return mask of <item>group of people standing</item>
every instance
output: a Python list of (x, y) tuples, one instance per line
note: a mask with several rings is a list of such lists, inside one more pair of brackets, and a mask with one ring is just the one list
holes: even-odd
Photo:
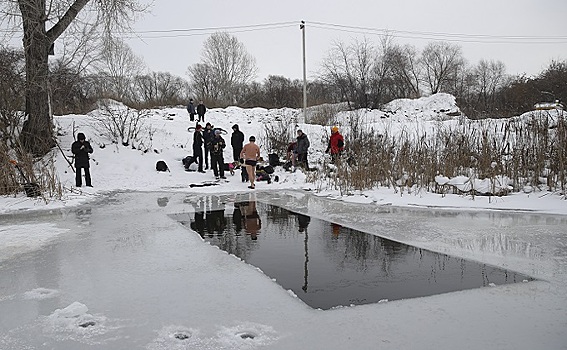
[(197, 121), (198, 122), (204, 122), (205, 120), (206, 107), (203, 102), (204, 101), (200, 101), (199, 104), (195, 108), (193, 99), (190, 99), (190, 101), (187, 107), (187, 110), (190, 116), (190, 121), (194, 121), (196, 115), (198, 116)]
[[(210, 123), (206, 123), (205, 128), (197, 124), (193, 140), (193, 154), (198, 164), (198, 171), (204, 174), (209, 167), (209, 152), (211, 161), (211, 166), (216, 179), (226, 179), (224, 174), (225, 166), (223, 154), (226, 144), (221, 135), (222, 131), (213, 127)], [(255, 142), (255, 136), (250, 136), (248, 144), (244, 145), (245, 136), (235, 123), (232, 127), (231, 145), (233, 152), (233, 165), (243, 161), (247, 171), (251, 189), (255, 189), (255, 169), (260, 156), (260, 148)], [(297, 132), (296, 140), (288, 145), (287, 153), (293, 167), (298, 166), (308, 170), (308, 151), (311, 143), (306, 135), (300, 128)], [(332, 126), (331, 134), (326, 152), (331, 155), (331, 163), (336, 163), (344, 150), (344, 139), (337, 126)], [(190, 117), (190, 121), (194, 121), (197, 114), (197, 122), (204, 122), (205, 118), (206, 108), (201, 100), (195, 109), (192, 98), (187, 107)], [(203, 169), (203, 162), (206, 167)]]
[[(308, 137), (300, 128), (297, 132), (297, 137), (295, 141), (288, 144), (287, 153), (287, 157), (293, 167), (299, 166), (307, 170), (309, 169), (307, 157), (308, 151), (310, 144)], [(325, 153), (329, 153), (331, 156), (331, 163), (335, 165), (344, 150), (344, 137), (339, 133), (339, 129), (336, 125), (331, 128), (331, 135)]]
[[(223, 152), (226, 144), (221, 135), (221, 129), (214, 129), (212, 124), (206, 123), (204, 130), (201, 124), (197, 124), (193, 137), (193, 155), (197, 162), (198, 166), (198, 172), (205, 173), (205, 170), (209, 169), (209, 153), (210, 155), (210, 165), (216, 178), (220, 178), (225, 179), (224, 172), (224, 163)], [(202, 167), (204, 163), (205, 168)]]
[[(209, 153), (212, 170), (216, 179), (226, 179), (225, 172), (224, 150), (226, 147), (226, 143), (222, 137), (222, 130), (214, 128), (212, 124), (207, 123), (204, 129), (200, 124), (197, 124), (193, 137), (193, 155), (198, 164), (198, 172), (204, 173), (209, 167)], [(255, 136), (250, 136), (248, 144), (244, 145), (244, 135), (237, 124), (232, 125), (231, 145), (233, 150), (233, 166), (243, 160), (248, 176), (250, 183), (249, 188), (255, 189), (255, 170), (257, 162), (260, 157), (260, 150), (259, 146), (255, 144)], [(206, 167), (203, 169), (203, 162)]]

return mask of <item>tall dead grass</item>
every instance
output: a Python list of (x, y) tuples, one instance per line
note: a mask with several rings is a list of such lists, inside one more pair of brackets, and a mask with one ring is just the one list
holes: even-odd
[[(523, 119), (466, 121), (454, 126), (440, 122), (429, 131), (404, 128), (399, 132), (394, 133), (390, 130), (378, 132), (362, 124), (362, 118), (353, 112), (350, 119), (350, 129), (344, 134), (348, 151), (336, 168), (326, 174), (329, 185), (347, 193), (352, 190), (363, 190), (381, 186), (393, 187), (398, 191), (419, 191), (442, 192), (434, 177), (441, 175), (448, 177), (464, 176), (474, 179), (499, 179), (503, 176), (510, 180), (514, 191), (520, 191), (528, 187), (543, 190), (565, 192), (567, 177), (567, 117), (565, 113), (557, 117), (544, 110), (528, 119)], [(495, 189), (493, 194), (506, 194)]]

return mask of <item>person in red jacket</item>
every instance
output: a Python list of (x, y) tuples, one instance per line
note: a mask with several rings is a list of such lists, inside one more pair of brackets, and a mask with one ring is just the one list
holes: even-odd
[(337, 161), (341, 154), (344, 149), (344, 140), (343, 136), (339, 132), (338, 126), (333, 126), (331, 129), (331, 134), (329, 142), (326, 153), (330, 153), (331, 157), (331, 163), (333, 164)]

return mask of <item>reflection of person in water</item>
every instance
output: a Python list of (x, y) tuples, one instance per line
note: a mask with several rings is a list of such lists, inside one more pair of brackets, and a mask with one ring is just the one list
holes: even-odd
[(200, 200), (195, 208), (194, 220), (190, 225), (191, 229), (192, 229), (197, 232), (200, 236), (204, 238), (205, 234), (205, 226), (204, 213), (203, 202), (204, 201)]
[(210, 200), (209, 205), (207, 209), (205, 218), (208, 237), (212, 237), (216, 233), (220, 236), (222, 235), (227, 225), (226, 217), (224, 215), (224, 205), (218, 196), (213, 196), (208, 199)]
[(332, 223), (331, 222), (332, 229), (332, 233), (335, 238), (338, 238), (339, 232), (340, 234), (340, 229), (342, 226), (338, 224)]
[(244, 228), (248, 235), (249, 233), (252, 240), (257, 240), (257, 236), (258, 232), (261, 227), (261, 221), (256, 208), (256, 202), (251, 199), (246, 206), (240, 208), (244, 209)]
[(235, 228), (236, 235), (239, 235), (241, 230), (242, 230), (242, 224), (243, 218), (242, 213), (240, 207), (240, 203), (235, 203), (234, 206), (233, 216), (232, 217)]
[(220, 210), (216, 210), (208, 212), (205, 219), (206, 220), (208, 236), (212, 238), (215, 231), (218, 235), (222, 235), (226, 226), (226, 219), (224, 215), (224, 209)]
[(299, 214), (298, 212), (297, 216), (299, 228), (299, 232), (304, 232), (307, 228), (310, 222), (310, 217), (302, 214)]

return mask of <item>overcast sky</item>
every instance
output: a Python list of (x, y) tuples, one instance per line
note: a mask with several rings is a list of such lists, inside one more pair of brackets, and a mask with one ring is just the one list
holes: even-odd
[[(420, 50), (430, 41), (451, 39), (462, 47), (464, 57), (473, 65), (483, 58), (503, 61), (509, 74), (526, 73), (530, 75), (539, 73), (552, 59), (567, 60), (567, 0), (482, 0), (470, 1), (448, 0), (407, 0), (389, 1), (367, 0), (336, 1), (332, 0), (220, 0), (192, 1), (155, 0), (151, 11), (135, 24), (136, 32), (180, 30), (227, 27), (246, 27), (225, 30), (238, 38), (256, 59), (259, 70), (258, 81), (269, 75), (281, 75), (291, 78), (302, 78), (302, 59), (300, 21), (306, 20), (307, 77), (313, 77), (334, 41), (339, 40), (347, 43), (365, 37), (378, 43), (380, 37), (367, 29), (390, 30), (399, 44), (412, 44)], [(214, 30), (180, 32), (140, 33), (141, 38), (127, 40), (135, 52), (142, 57), (152, 71), (167, 71), (186, 78), (187, 67), (200, 61), (203, 42)], [(274, 23), (288, 23), (272, 29), (246, 26)], [(318, 23), (368, 29), (333, 27)], [(426, 36), (426, 32), (438, 34)]]

